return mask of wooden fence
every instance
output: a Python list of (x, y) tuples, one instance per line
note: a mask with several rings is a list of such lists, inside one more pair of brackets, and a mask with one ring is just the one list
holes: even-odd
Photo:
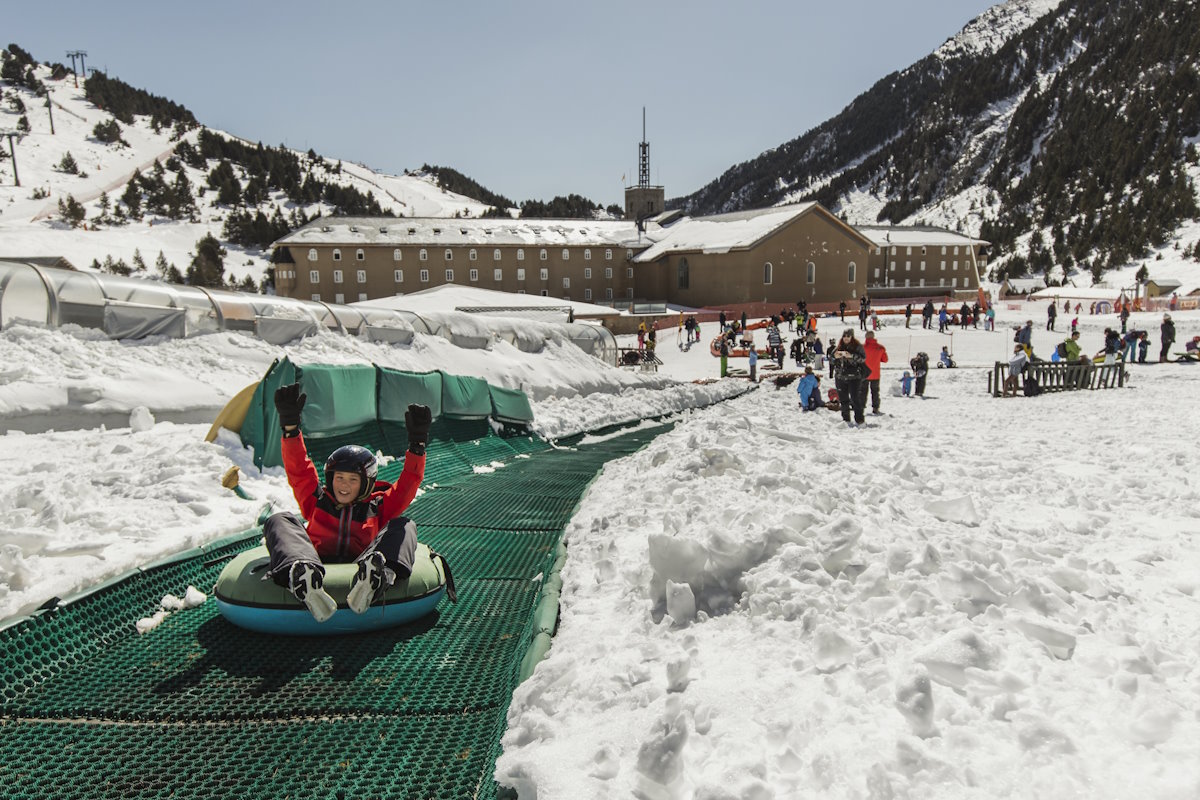
[[(1088, 362), (1045, 362), (1039, 361), (1027, 364), (1022, 381), (1022, 389), (1026, 380), (1034, 378), (1042, 392), (1053, 392), (1090, 389), (1120, 388), (1124, 386), (1126, 375), (1123, 362), (1096, 364)], [(1008, 374), (1008, 363), (996, 361), (988, 377), (988, 392), (995, 397), (1001, 397), (1004, 389), (1004, 381)]]

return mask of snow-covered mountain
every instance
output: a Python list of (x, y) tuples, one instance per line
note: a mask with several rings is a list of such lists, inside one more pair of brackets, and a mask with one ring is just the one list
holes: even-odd
[(877, 82), (836, 116), (803, 135), (732, 168), (694, 194), (667, 203), (694, 213), (714, 213), (816, 199), (853, 223), (934, 224), (985, 238), (997, 245), (991, 262), (997, 278), (1032, 273), (1085, 285), (1094, 279), (1129, 286), (1144, 264), (1150, 277), (1200, 281), (1200, 202), (1196, 199), (1200, 178), (1200, 3), (1190, 0), (1010, 0), (987, 10), (931, 55)]
[[(184, 273), (201, 238), (210, 232), (226, 247), (225, 274), (230, 283), (262, 282), (271, 254), (255, 244), (237, 245), (223, 232), (233, 212), (283, 220), (337, 213), (342, 193), (375, 201), (380, 211), (401, 216), (478, 216), (492, 206), (439, 188), (434, 177), (424, 173), (388, 176), (356, 163), (331, 161), (316, 155), (287, 151), (299, 166), (298, 183), (334, 187), (317, 200), (297, 202), (271, 185), (267, 175), (257, 175), (267, 189), (247, 204), (244, 193), (256, 176), (254, 165), (227, 158), (240, 191), (237, 203), (219, 202), (220, 191), (210, 186), (210, 175), (222, 159), (205, 158), (200, 142), (207, 136), (245, 145), (257, 154), (261, 145), (245, 142), (227, 133), (182, 121), (170, 125), (150, 114), (132, 114), (132, 124), (123, 124), (86, 97), (86, 82), (49, 65), (22, 62), (23, 51), (4, 55), (11, 64), (0, 82), (0, 132), (14, 131), (15, 173), (7, 138), (0, 138), (4, 152), (0, 169), (0, 258), (63, 256), (79, 269), (107, 262), (136, 270), (139, 260), (152, 274), (160, 252), (165, 262)], [(168, 189), (178, 187), (181, 174), (195, 207), (173, 215), (146, 208), (141, 219), (132, 219), (121, 199), (135, 173), (152, 180), (157, 170)], [(59, 209), (72, 198), (83, 207), (83, 219), (73, 228)], [(119, 141), (105, 142), (96, 132), (97, 124), (119, 133)], [(38, 83), (47, 91), (50, 103), (38, 91)], [(148, 206), (151, 191), (141, 193)]]

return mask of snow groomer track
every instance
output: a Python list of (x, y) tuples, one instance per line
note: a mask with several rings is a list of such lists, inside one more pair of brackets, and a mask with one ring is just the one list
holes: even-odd
[[(426, 482), (437, 481), (409, 508), (422, 540), (447, 557), (457, 584), (458, 604), (443, 600), (437, 611), (412, 625), (369, 634), (317, 638), (268, 636), (237, 629), (218, 615), (214, 601), (169, 615), (159, 627), (139, 636), (134, 622), (153, 613), (166, 593), (182, 595), (189, 583), (209, 592), (226, 561), (260, 540), (257, 528), (136, 571), (0, 628), (0, 794), (6, 798), (495, 798), (493, 771), (512, 691), (544, 650), (555, 615), (561, 534), (585, 490), (606, 462), (634, 452), (671, 425), (561, 440), (556, 447), (527, 435), (499, 436), (486, 421), (437, 421), (432, 432)], [(379, 427), (308, 443), (317, 464), (338, 445), (352, 442), (401, 453)], [(381, 470), (381, 479), (394, 479), (403, 464), (400, 459)], [(480, 475), (473, 468), (495, 462), (506, 465)]]

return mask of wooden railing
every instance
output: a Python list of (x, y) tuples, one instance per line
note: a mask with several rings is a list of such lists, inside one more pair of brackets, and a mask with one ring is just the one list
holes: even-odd
[[(1027, 364), (1021, 382), (1033, 377), (1042, 392), (1052, 392), (1091, 389), (1122, 388), (1126, 375), (1123, 362), (1096, 364), (1088, 362), (1048, 362), (1038, 361)], [(1004, 390), (1004, 381), (1008, 374), (1008, 363), (996, 361), (988, 377), (988, 392), (995, 397), (1001, 397)]]

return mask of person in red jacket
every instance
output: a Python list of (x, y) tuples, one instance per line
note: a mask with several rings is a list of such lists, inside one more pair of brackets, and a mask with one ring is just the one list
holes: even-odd
[(866, 395), (869, 389), (871, 401), (872, 414), (880, 415), (880, 365), (888, 361), (887, 352), (883, 345), (878, 342), (873, 331), (868, 331), (865, 336), (864, 349), (866, 356), (866, 363), (869, 369), (868, 379), (862, 383), (863, 402), (862, 406), (866, 405)]
[(285, 470), (303, 519), (290, 512), (275, 513), (264, 522), (264, 538), (271, 558), (267, 575), (302, 601), (319, 623), (328, 620), (337, 609), (337, 602), (323, 589), (324, 563), (357, 563), (357, 570), (347, 597), (347, 606), (360, 615), (396, 580), (406, 580), (411, 573), (417, 541), (415, 523), (401, 515), (413, 500), (424, 476), (426, 446), (432, 418), (428, 406), (409, 404), (405, 417), (409, 441), (402, 472), (395, 485), (376, 480), (377, 465), (374, 453), (356, 444), (338, 448), (326, 459), (323, 484), (308, 455), (300, 429), (301, 414), (306, 398), (297, 383), (276, 389), (274, 400), (283, 430), (281, 447)]

